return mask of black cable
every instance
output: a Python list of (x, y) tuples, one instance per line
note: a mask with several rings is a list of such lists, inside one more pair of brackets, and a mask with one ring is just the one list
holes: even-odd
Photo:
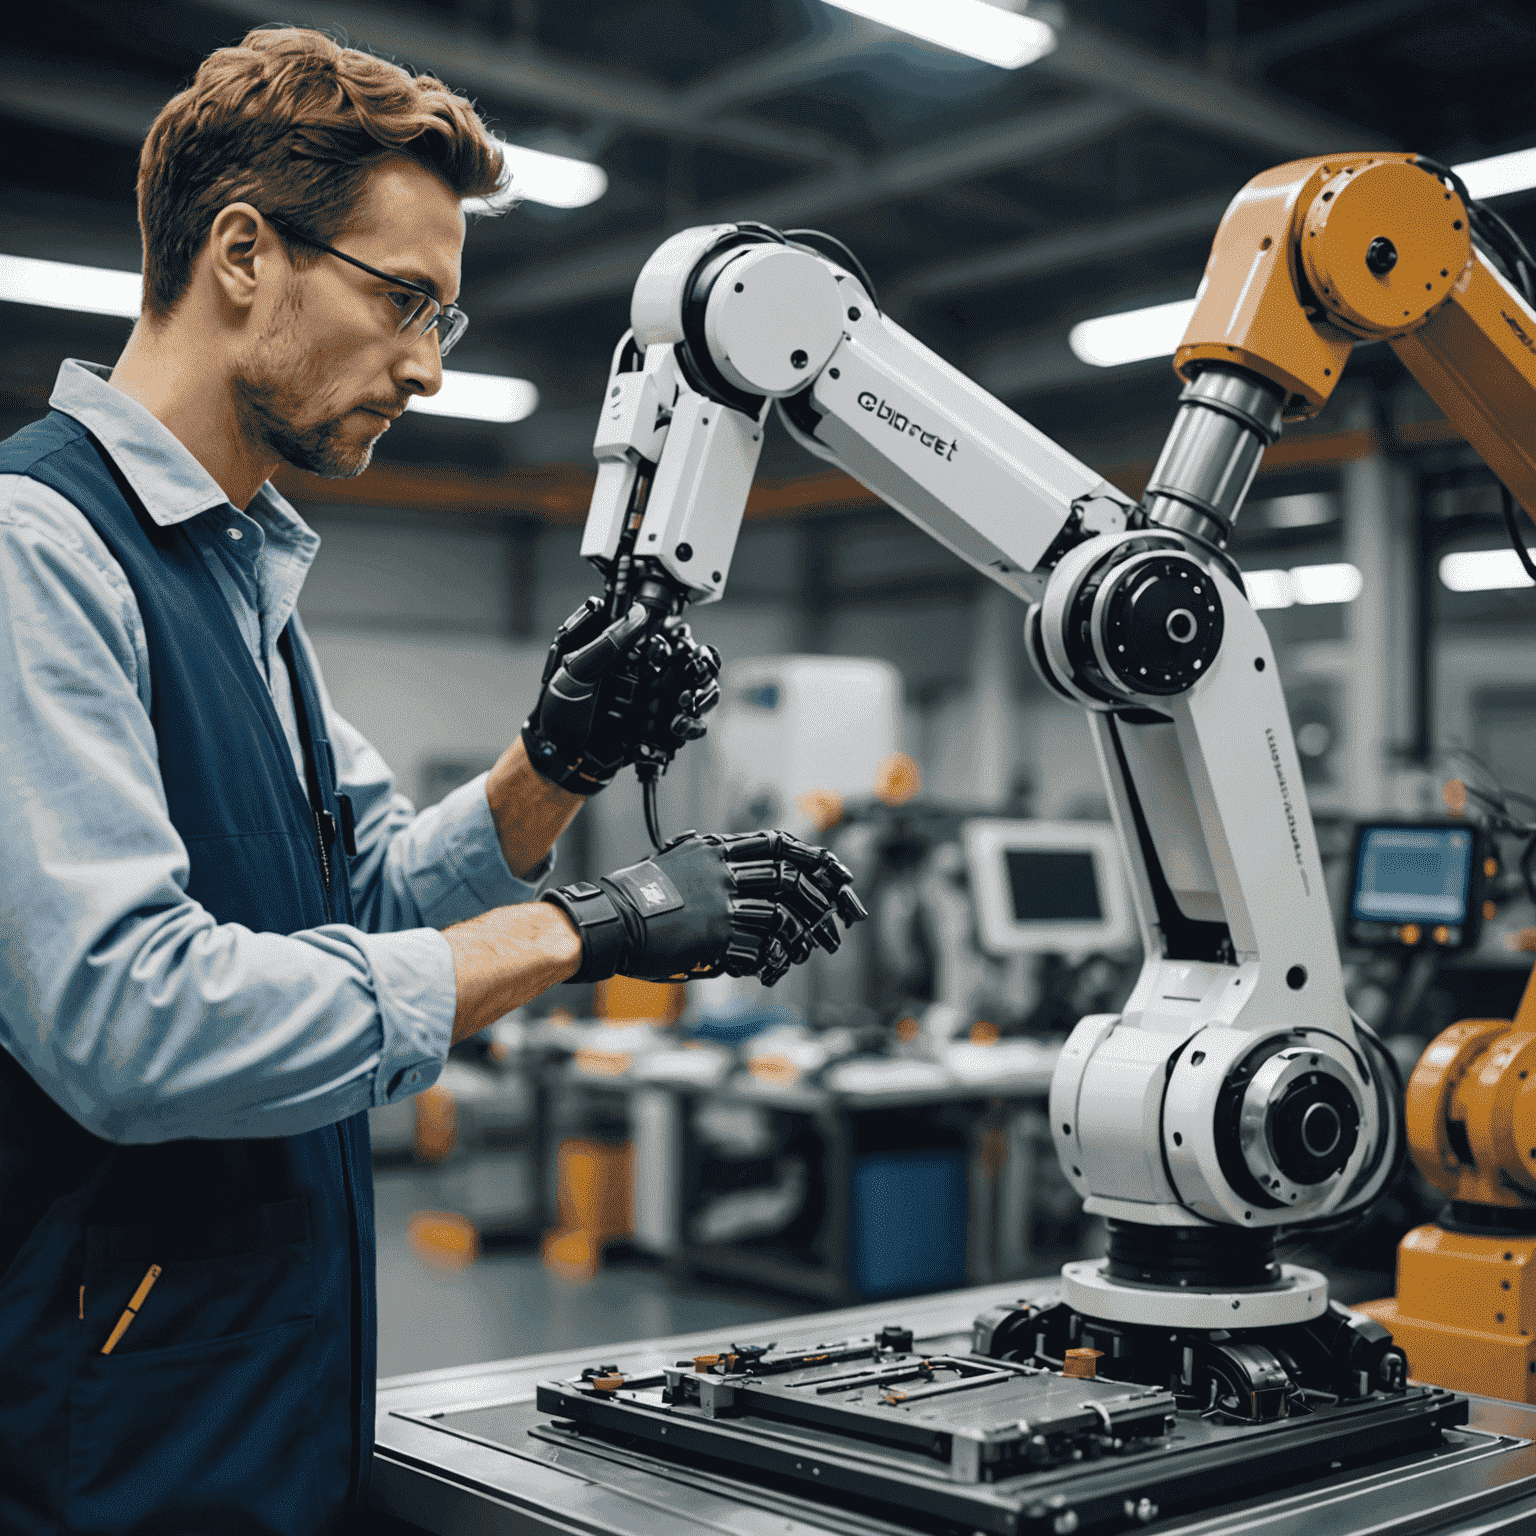
[(1483, 225), (1483, 238), (1498, 241), (1504, 249), (1505, 259), (1514, 269), (1515, 280), (1527, 302), (1536, 305), (1536, 289), (1533, 285), (1533, 273), (1536, 269), (1536, 260), (1518, 233), (1497, 210), (1482, 201), (1469, 204), (1475, 221)]
[(1450, 185), (1466, 206), (1473, 228), (1504, 262), (1528, 303), (1536, 305), (1536, 260), (1520, 236), (1495, 209), (1472, 198), (1463, 179), (1451, 168), (1419, 154), (1414, 160), (1429, 172)]
[(866, 268), (860, 260), (845, 243), (836, 237), (821, 231), (807, 228), (784, 230), (785, 237), (820, 250), (822, 254), (831, 256), (859, 278), (877, 312), (882, 313), (875, 287)]
[(637, 765), (637, 771), (642, 787), (642, 800), (647, 833), (655, 849), (659, 851), (665, 844), (661, 833), (657, 803), (657, 791), (658, 775), (652, 765)]
[[(1515, 229), (1492, 207), (1471, 197), (1465, 182), (1452, 168), (1424, 156), (1415, 156), (1415, 162), (1449, 185), (1466, 206), (1473, 229), (1500, 259), (1528, 304), (1536, 308), (1536, 259)], [(1530, 581), (1536, 586), (1536, 564), (1532, 561), (1519, 528), (1514, 499), (1507, 487), (1500, 485), (1503, 513), (1510, 543)]]
[(1386, 1066), (1392, 1092), (1386, 1096), (1390, 1106), (1394, 1109), (1397, 1128), (1397, 1145), (1392, 1172), (1382, 1187), (1381, 1194), (1385, 1194), (1401, 1173), (1407, 1159), (1409, 1150), (1405, 1119), (1405, 1086), (1396, 1059), (1380, 1036), (1363, 1019), (1355, 1018), (1353, 1022), (1358, 1033), (1362, 1035), (1378, 1057), (1378, 1074), (1382, 1062)]
[(786, 235), (770, 225), (757, 221), (748, 220), (737, 222), (736, 229), (757, 234), (774, 243), (785, 245), (789, 243)]
[(1511, 545), (1531, 583), (1536, 586), (1536, 567), (1524, 542), (1517, 516), (1514, 498), (1507, 487), (1500, 485), (1504, 521)]
[(1453, 767), (1462, 762), (1471, 765), (1483, 774), (1494, 786), (1490, 791), (1467, 782), (1465, 774), (1458, 774), (1470, 794), (1494, 807), (1510, 822), (1509, 826), (1497, 830), (1524, 832), (1534, 830), (1515, 819), (1507, 803), (1507, 797), (1523, 799), (1533, 804), (1532, 798), (1518, 791), (1510, 791), (1498, 782), (1498, 775), (1490, 764), (1476, 752), (1464, 746), (1457, 746), (1448, 753), (1448, 760)]

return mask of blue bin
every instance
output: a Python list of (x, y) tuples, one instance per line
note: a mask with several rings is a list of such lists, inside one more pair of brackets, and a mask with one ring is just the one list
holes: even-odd
[(968, 1193), (965, 1153), (960, 1148), (884, 1152), (856, 1157), (853, 1163), (851, 1225), (852, 1275), (859, 1293), (868, 1298), (954, 1289), (966, 1285), (966, 1240)]

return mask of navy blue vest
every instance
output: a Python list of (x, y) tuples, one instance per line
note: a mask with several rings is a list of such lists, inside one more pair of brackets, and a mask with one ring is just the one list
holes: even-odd
[[(366, 1114), (295, 1137), (115, 1145), (90, 1135), (60, 1109), (7, 1053), (0, 1049), (0, 1529), (12, 1536), (257, 1536), (340, 1531), (363, 1499), (372, 1444), (375, 1344), (372, 1188)], [(352, 918), (343, 850), (334, 844), (326, 887), (313, 814), (267, 688), (216, 583), (182, 530), (156, 526), (108, 456), (81, 425), (57, 411), (0, 444), (0, 472), (26, 475), (59, 491), (89, 519), (127, 575), (147, 631), (153, 718), (169, 813), (190, 854), (188, 893), (221, 921), (284, 934)], [(316, 789), (330, 817), (339, 817), (333, 764), (315, 684), (300, 647), (287, 645)], [(139, 1316), (110, 1356), (100, 1350), (151, 1264), (163, 1271)]]

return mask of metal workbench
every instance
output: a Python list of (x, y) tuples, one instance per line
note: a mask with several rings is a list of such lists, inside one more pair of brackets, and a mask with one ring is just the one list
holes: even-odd
[[(600, 1359), (633, 1376), (730, 1342), (717, 1331), (425, 1373), (380, 1382), (372, 1496), (375, 1507), (437, 1536), (863, 1536), (910, 1536), (909, 1528), (872, 1516), (818, 1504), (791, 1492), (684, 1467), (634, 1450), (540, 1438), (533, 1433), (480, 1439), (453, 1421), (475, 1410), (522, 1405), (529, 1429), (547, 1420), (532, 1405), (538, 1382), (571, 1375)], [(1536, 1530), (1536, 1408), (1474, 1397), (1468, 1429), (1448, 1431), (1442, 1448), (1333, 1474), (1296, 1493), (1273, 1494), (1193, 1515), (1160, 1519), (1143, 1529), (1193, 1536), (1334, 1536), (1447, 1533), (1475, 1536)], [(987, 1287), (914, 1300), (878, 1303), (757, 1326), (740, 1334), (808, 1344), (865, 1334), (891, 1321), (913, 1329), (918, 1342), (964, 1350), (977, 1312), (1049, 1288), (1039, 1282)]]

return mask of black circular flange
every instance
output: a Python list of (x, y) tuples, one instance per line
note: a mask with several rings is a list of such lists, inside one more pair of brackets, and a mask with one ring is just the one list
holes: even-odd
[(1283, 1175), (1295, 1184), (1316, 1185), (1344, 1168), (1358, 1141), (1359, 1115), (1353, 1096), (1345, 1084), (1329, 1074), (1310, 1073), (1294, 1082), (1268, 1113), (1268, 1133), (1275, 1160)]
[(1167, 550), (1173, 553), (1181, 552), (1178, 540), (1172, 535), (1156, 533), (1141, 537), (1130, 538), (1115, 546), (1083, 574), (1069, 602), (1062, 630), (1062, 637), (1075, 686), (1091, 697), (1115, 705), (1124, 701), (1124, 687), (1118, 680), (1101, 669), (1093, 643), (1095, 606), (1099, 592), (1112, 583), (1125, 565), (1150, 551)]
[(1169, 697), (1186, 691), (1204, 676), (1220, 649), (1225, 615), (1211, 573), (1187, 556), (1172, 554), (1138, 562), (1109, 578), (1101, 639), (1106, 659), (1117, 680), (1135, 693)]
[(1275, 1036), (1262, 1041), (1242, 1057), (1230, 1070), (1219, 1093), (1214, 1119), (1215, 1144), (1219, 1166), (1232, 1188), (1245, 1200), (1263, 1208), (1276, 1208), (1282, 1203), (1262, 1186), (1248, 1167), (1243, 1154), (1240, 1127), (1244, 1100), (1250, 1081), (1267, 1060), (1284, 1050), (1294, 1048), (1305, 1036), (1299, 1030), (1292, 1036)]

